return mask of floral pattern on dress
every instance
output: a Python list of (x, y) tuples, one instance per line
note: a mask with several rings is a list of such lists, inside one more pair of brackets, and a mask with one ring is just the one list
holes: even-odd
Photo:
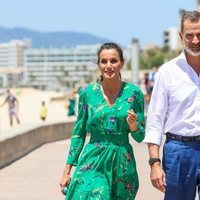
[[(129, 83), (123, 82), (121, 90), (117, 98), (112, 106), (108, 105), (101, 91), (100, 83), (92, 84), (81, 90), (79, 94), (79, 113), (73, 130), (67, 164), (77, 165), (66, 196), (66, 200), (101, 200), (117, 200), (121, 199), (128, 200), (133, 200), (138, 190), (139, 184), (135, 160), (132, 147), (129, 142), (128, 133), (138, 142), (141, 142), (144, 138), (144, 99), (141, 90), (137, 87)], [(132, 108), (137, 115), (137, 120), (138, 130), (134, 132), (130, 131), (128, 124), (126, 120), (127, 116), (127, 112)], [(84, 145), (86, 133), (90, 133), (90, 140), (88, 144)]]

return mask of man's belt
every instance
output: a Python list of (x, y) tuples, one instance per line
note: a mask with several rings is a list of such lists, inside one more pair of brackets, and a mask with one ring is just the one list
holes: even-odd
[(198, 136), (184, 136), (178, 135), (168, 132), (166, 133), (167, 139), (169, 139), (179, 141), (190, 142), (195, 141), (199, 141), (200, 143), (200, 135)]

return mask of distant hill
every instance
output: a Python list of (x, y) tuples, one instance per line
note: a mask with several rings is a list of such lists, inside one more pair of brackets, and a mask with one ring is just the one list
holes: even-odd
[(106, 42), (110, 41), (110, 40), (96, 36), (91, 34), (85, 33), (62, 31), (63, 32), (41, 32), (28, 29), (24, 28), (14, 28), (12, 29), (8, 28), (0, 27), (0, 43), (4, 43), (9, 41), (13, 39), (21, 39), (21, 40), (26, 38), (31, 39), (33, 48), (39, 48), (43, 47), (46, 48), (53, 47), (55, 48), (70, 47), (82, 44), (82, 45), (89, 44), (94, 44)]

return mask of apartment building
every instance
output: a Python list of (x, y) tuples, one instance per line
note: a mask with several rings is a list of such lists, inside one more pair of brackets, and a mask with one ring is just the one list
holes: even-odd
[(178, 46), (179, 38), (178, 31), (177, 27), (171, 27), (169, 28), (165, 30), (164, 29), (163, 38), (163, 43), (164, 43), (163, 45), (168, 47), (171, 50), (176, 50)]
[(24, 40), (11, 40), (10, 42), (6, 43), (1, 43), (0, 46), (0, 87), (13, 87), (17, 86), (22, 82), (23, 78), (23, 57), (25, 49), (26, 49), (30, 48), (31, 44), (30, 40), (26, 39)]
[(37, 88), (44, 89), (62, 90), (68, 87), (75, 87), (84, 83), (94, 81), (97, 76), (97, 63), (96, 65), (97, 58), (96, 56), (99, 45), (81, 45), (73, 48), (69, 48), (57, 49), (53, 48), (37, 49), (27, 49), (24, 53), (24, 58), (25, 80), (25, 85)]
[(24, 50), (30, 47), (31, 45), (31, 44), (30, 40), (26, 39), (28, 40), (11, 40), (10, 42), (6, 43), (4, 43), (0, 44), (0, 67), (11, 68), (16, 68), (23, 67), (23, 56)]

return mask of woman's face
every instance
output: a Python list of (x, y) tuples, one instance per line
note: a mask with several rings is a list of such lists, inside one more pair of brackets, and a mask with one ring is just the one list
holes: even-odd
[(119, 77), (120, 71), (124, 63), (121, 60), (119, 56), (119, 53), (114, 49), (103, 49), (99, 55), (99, 66), (101, 73), (103, 77), (103, 79), (111, 80), (115, 80), (119, 79)]

